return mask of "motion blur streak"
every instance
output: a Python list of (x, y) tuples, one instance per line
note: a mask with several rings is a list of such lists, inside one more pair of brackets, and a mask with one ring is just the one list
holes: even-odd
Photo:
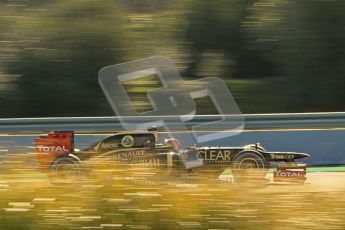
[[(102, 0), (50, 0), (0, 0), (0, 117), (77, 116), (100, 116), (113, 114), (97, 83), (97, 73), (103, 67), (160, 54), (171, 58), (185, 79), (196, 80), (205, 77), (220, 77), (226, 82), (243, 113), (296, 112), (325, 111), (340, 111), (344, 109), (345, 94), (343, 88), (344, 82), (345, 32), (344, 28), (345, 4), (344, 0), (313, 0), (305, 1), (283, 0), (172, 0), (168, 1), (158, 0)], [(157, 86), (158, 82), (150, 78), (143, 82), (133, 82), (124, 87), (131, 93), (138, 110), (149, 110), (145, 92)], [(213, 110), (207, 106), (200, 106), (199, 114), (210, 114)], [(207, 105), (207, 100), (199, 99), (199, 105)]]
[[(211, 229), (345, 229), (345, 222), (343, 218), (345, 211), (343, 203), (345, 201), (345, 173), (310, 173), (306, 185), (298, 184), (286, 184), (260, 183), (235, 185), (226, 181), (214, 180), (191, 173), (183, 176), (177, 175), (166, 176), (163, 171), (152, 168), (141, 168), (130, 166), (125, 171), (118, 166), (108, 166), (109, 162), (98, 162), (94, 167), (89, 176), (72, 183), (52, 184), (46, 175), (41, 173), (30, 167), (20, 167), (25, 161), (24, 156), (16, 156), (6, 162), (18, 167), (14, 169), (2, 169), (0, 177), (0, 229), (73, 229), (88, 228), (155, 229), (184, 229), (188, 228)], [(149, 170), (150, 174), (144, 173)]]

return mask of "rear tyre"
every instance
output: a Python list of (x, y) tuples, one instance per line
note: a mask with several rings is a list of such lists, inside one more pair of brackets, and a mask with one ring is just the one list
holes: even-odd
[(55, 184), (72, 184), (79, 181), (81, 178), (82, 174), (82, 170), (81, 163), (76, 159), (66, 156), (68, 157), (62, 157), (55, 160), (52, 164), (50, 169), (50, 173), (49, 177), (51, 182)]
[(237, 182), (261, 182), (265, 181), (265, 177), (268, 171), (269, 165), (266, 160), (261, 156), (253, 152), (243, 152), (238, 156), (234, 159), (233, 166), (232, 168), (236, 183)]

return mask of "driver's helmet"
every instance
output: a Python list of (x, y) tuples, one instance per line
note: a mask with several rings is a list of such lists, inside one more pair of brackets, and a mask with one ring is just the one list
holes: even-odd
[(177, 141), (179, 140), (173, 139), (166, 139), (165, 141), (165, 145), (174, 149), (175, 150), (181, 150), (182, 145), (181, 142)]

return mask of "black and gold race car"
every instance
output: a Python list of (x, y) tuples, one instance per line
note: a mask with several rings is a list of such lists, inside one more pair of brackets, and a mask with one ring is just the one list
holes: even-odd
[(74, 149), (74, 133), (66, 131), (50, 133), (46, 136), (35, 139), (37, 157), (40, 167), (43, 171), (55, 174), (62, 172), (67, 172), (75, 174), (80, 174), (84, 165), (95, 160), (99, 160), (111, 162), (117, 167), (131, 167), (135, 166), (157, 168), (171, 172), (195, 172), (219, 175), (227, 168), (231, 168), (236, 178), (241, 179), (251, 177), (260, 178), (264, 178), (273, 162), (283, 162), (283, 164), (278, 165), (277, 170), (274, 174), (275, 181), (304, 181), (306, 177), (306, 164), (295, 163), (296, 160), (309, 157), (309, 154), (292, 152), (273, 152), (267, 151), (259, 144), (252, 144), (236, 147), (208, 147), (192, 146), (188, 148), (182, 149), (180, 141), (173, 139), (169, 139), (165, 140), (164, 144), (157, 144), (157, 130), (152, 131), (136, 132), (120, 132), (105, 138), (81, 150)]

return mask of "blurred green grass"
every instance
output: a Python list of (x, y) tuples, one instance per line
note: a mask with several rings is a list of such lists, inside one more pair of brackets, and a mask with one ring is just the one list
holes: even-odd
[[(107, 161), (93, 162), (91, 170), (87, 177), (83, 177), (79, 180), (56, 183), (49, 179), (47, 174), (39, 172), (37, 168), (28, 164), (27, 155), (19, 155), (13, 158), (8, 159), (1, 169), (0, 180), (0, 229), (87, 229), (91, 228), (112, 229), (246, 229), (341, 229), (345, 227), (343, 202), (344, 198), (343, 181), (344, 174), (327, 174), (320, 176), (312, 172), (344, 172), (345, 167), (312, 167), (308, 169), (310, 180), (305, 184), (294, 184), (276, 185), (251, 182), (250, 184), (233, 184), (226, 181), (212, 179), (206, 174), (178, 174), (171, 176), (165, 171), (158, 168), (117, 165)], [(330, 181), (330, 187), (323, 183), (317, 183), (325, 180)]]
[(345, 225), (342, 217), (344, 212), (343, 204), (344, 198), (344, 191), (303, 191), (303, 185), (284, 185), (277, 191), (254, 186), (246, 187), (235, 186), (225, 182), (205, 181), (201, 180), (196, 183), (187, 183), (179, 181), (174, 181), (167, 183), (142, 180), (138, 174), (135, 180), (123, 177), (118, 172), (108, 179), (109, 168), (106, 172), (101, 169), (93, 172), (86, 182), (70, 185), (53, 185), (47, 180), (37, 180), (33, 174), (24, 176), (12, 175), (0, 180), (0, 229), (86, 229), (90, 228), (113, 229), (224, 229), (294, 229), (298, 228), (309, 229), (342, 229)]

